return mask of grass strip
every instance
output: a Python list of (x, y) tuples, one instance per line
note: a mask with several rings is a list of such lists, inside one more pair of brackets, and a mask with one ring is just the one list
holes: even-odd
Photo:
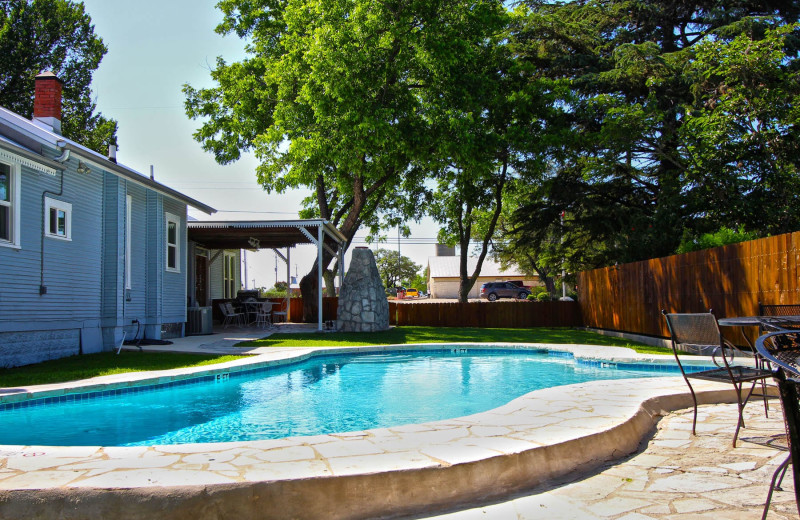
[(671, 354), (671, 349), (650, 346), (620, 338), (602, 335), (594, 332), (567, 328), (542, 328), (520, 329), (498, 328), (449, 328), (411, 326), (407, 327), (396, 327), (381, 332), (277, 333), (263, 339), (239, 343), (240, 347), (289, 347), (358, 346), (427, 343), (536, 343), (583, 344), (627, 347), (640, 353), (655, 354)]
[(155, 371), (211, 365), (234, 360), (243, 357), (230, 355), (222, 356), (173, 353), (139, 352), (124, 351), (118, 355), (113, 352), (108, 352), (68, 357), (20, 367), (0, 369), (0, 387), (6, 388), (66, 382), (101, 376), (132, 372)]

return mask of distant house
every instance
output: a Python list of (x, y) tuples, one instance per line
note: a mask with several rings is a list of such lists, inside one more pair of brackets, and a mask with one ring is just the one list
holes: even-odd
[[(460, 284), (460, 256), (433, 256), (428, 258), (429, 275), (428, 280), (428, 288), (431, 298), (457, 298)], [(486, 258), (483, 262), (479, 277), (469, 293), (469, 298), (478, 298), (480, 294), (480, 287), (482, 283), (498, 281), (520, 281), (526, 286), (541, 285), (537, 276), (527, 276), (513, 269), (503, 271), (498, 263)], [(477, 258), (470, 257), (467, 261), (468, 274), (472, 274), (477, 264)]]
[(182, 335), (187, 311), (187, 205), (209, 214), (216, 210), (116, 162), (116, 147), (110, 147), (106, 157), (60, 135), (61, 117), (61, 81), (49, 72), (37, 76), (33, 121), (0, 107), (0, 298), (0, 366), (15, 366), (82, 353), (97, 352), (114, 347), (126, 331), (129, 338), (138, 333), (152, 339)]

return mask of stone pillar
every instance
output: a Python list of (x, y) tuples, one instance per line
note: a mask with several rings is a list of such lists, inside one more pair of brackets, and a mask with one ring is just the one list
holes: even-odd
[(362, 247), (356, 247), (353, 252), (349, 268), (341, 287), (338, 303), (337, 329), (341, 331), (354, 332), (371, 332), (389, 329), (389, 307), (385, 292), (372, 251), (368, 248)]

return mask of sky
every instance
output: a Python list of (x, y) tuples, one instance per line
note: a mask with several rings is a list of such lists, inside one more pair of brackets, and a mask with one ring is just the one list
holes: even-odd
[[(219, 165), (191, 136), (202, 122), (190, 120), (184, 113), (182, 86), (187, 83), (196, 88), (213, 87), (209, 72), (219, 55), (229, 62), (244, 58), (244, 42), (235, 36), (222, 37), (213, 31), (223, 17), (215, 7), (217, 0), (138, 0), (134, 2), (115, 0), (84, 0), (83, 4), (95, 27), (95, 34), (101, 37), (109, 49), (93, 78), (92, 88), (99, 112), (118, 122), (118, 162), (149, 176), (151, 166), (156, 180), (218, 210), (211, 217), (190, 207), (189, 215), (200, 220), (278, 220), (295, 219), (307, 192), (299, 190), (282, 194), (267, 194), (255, 181), (256, 158), (247, 155), (231, 165)], [(286, 281), (286, 267), (271, 250), (247, 254), (247, 287), (272, 287), (276, 280)], [(411, 239), (399, 239), (400, 253), (425, 268), (428, 256), (433, 256), (438, 228), (430, 219), (418, 223), (409, 222), (412, 232)], [(311, 268), (317, 255), (313, 246), (299, 246), (292, 251), (291, 275), (304, 276)], [(382, 247), (397, 250), (398, 233), (390, 231)], [(364, 241), (365, 233), (359, 232), (351, 247), (367, 245)], [(344, 265), (349, 265), (349, 254)]]

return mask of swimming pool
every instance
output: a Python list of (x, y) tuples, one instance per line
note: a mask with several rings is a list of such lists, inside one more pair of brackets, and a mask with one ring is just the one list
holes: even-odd
[(84, 445), (123, 446), (243, 441), (354, 431), (460, 417), (489, 410), (537, 389), (596, 380), (671, 375), (666, 366), (629, 365), (577, 361), (570, 354), (534, 350), (476, 349), (458, 349), (327, 355), (284, 366), (229, 374), (189, 384), (149, 387), (143, 391), (91, 396), (75, 395), (63, 397), (58, 403), (34, 404), (0, 411), (0, 445)]

